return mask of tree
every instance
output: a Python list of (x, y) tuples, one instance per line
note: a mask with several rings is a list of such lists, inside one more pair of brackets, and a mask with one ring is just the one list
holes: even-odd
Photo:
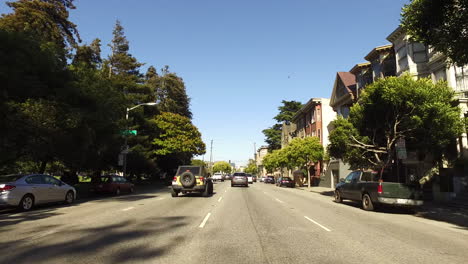
[(85, 64), (86, 67), (96, 69), (99, 67), (102, 61), (101, 56), (101, 48), (100, 39), (96, 39), (90, 44), (92, 45), (87, 45), (77, 46), (76, 53), (74, 56), (72, 63), (73, 65), (77, 65), (81, 63)]
[(468, 64), (468, 36), (466, 32), (468, 29), (468, 0), (412, 0), (410, 4), (405, 5), (402, 10), (402, 26), (411, 37), (416, 41), (432, 46), (435, 50), (444, 54), (453, 62), (461, 66)]
[(449, 147), (455, 138), (461, 134), (463, 126), (459, 108), (453, 104), (453, 92), (446, 83), (441, 81), (435, 84), (429, 79), (414, 80), (409, 74), (401, 77), (390, 77), (381, 79), (366, 87), (362, 94), (358, 103), (351, 107), (349, 120), (339, 119), (333, 122), (334, 129), (330, 135), (330, 143), (328, 150), (331, 156), (335, 158), (341, 158), (355, 168), (372, 168), (379, 169), (388, 166), (395, 158), (395, 145), (398, 139), (405, 138), (407, 148), (416, 151), (422, 155), (431, 154), (435, 160), (439, 160), (445, 155), (450, 155)]
[(282, 125), (280, 124), (276, 124), (271, 127), (262, 131), (266, 138), (265, 141), (268, 145), (268, 147), (269, 151), (276, 150), (281, 148), (281, 137)]
[(251, 159), (250, 158), (247, 166), (244, 171), (247, 173), (251, 174), (255, 174), (254, 175), (258, 173), (258, 170), (255, 160)]
[(214, 163), (213, 168), (213, 172), (217, 172), (230, 173), (232, 168), (231, 167), (229, 163), (225, 161), (221, 161)]
[(284, 100), (281, 102), (283, 105), (278, 107), (279, 113), (273, 118), (279, 123), (280, 123), (288, 121), (290, 122), (297, 111), (299, 111), (302, 107), (302, 103), (292, 100), (294, 101), (288, 101)]
[(319, 139), (316, 137), (308, 137), (304, 138), (294, 138), (290, 143), (283, 151), (285, 151), (288, 158), (289, 168), (298, 167), (300, 168), (305, 167), (307, 168), (308, 179), (308, 186), (310, 189), (310, 168), (316, 163), (322, 160), (324, 155), (324, 151)]
[(191, 163), (191, 165), (196, 166), (202, 166), (206, 167), (207, 165), (207, 163), (201, 160), (197, 159), (193, 159)]
[(65, 48), (70, 47), (75, 47), (81, 40), (76, 25), (68, 20), (69, 16), (69, 9), (76, 9), (72, 0), (19, 0), (15, 2), (7, 2), (8, 6), (13, 9), (13, 13), (9, 14), (3, 14), (0, 20), (0, 28), (12, 32), (23, 32), (37, 40), (44, 43), (53, 43), (62, 53), (62, 60), (66, 59), (64, 56), (66, 53)]
[(157, 155), (177, 154), (201, 155), (206, 152), (206, 147), (201, 138), (201, 134), (195, 126), (191, 122), (189, 118), (173, 113), (164, 112), (154, 118), (151, 122), (156, 126), (159, 131), (159, 136), (153, 139), (153, 144), (155, 148), (152, 152)]
[(159, 107), (160, 111), (164, 112), (168, 112), (175, 113), (192, 119), (192, 114), (190, 110), (190, 99), (187, 95), (185, 85), (182, 78), (178, 77), (175, 73), (168, 73), (169, 66), (165, 66), (162, 70), (163, 74), (159, 79), (159, 81), (155, 90), (157, 98), (159, 102)]
[(292, 118), (297, 111), (302, 107), (302, 103), (295, 101), (289, 101), (283, 100), (282, 105), (278, 107), (279, 113), (273, 118), (278, 122), (271, 127), (263, 130), (262, 132), (266, 137), (265, 141), (268, 145), (270, 151), (281, 148), (281, 140), (282, 122), (288, 122), (292, 121)]

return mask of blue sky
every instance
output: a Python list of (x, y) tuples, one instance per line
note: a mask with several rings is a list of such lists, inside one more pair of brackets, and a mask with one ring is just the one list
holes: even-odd
[[(385, 38), (398, 26), (401, 8), (408, 0), (198, 0), (75, 0), (76, 10), (71, 11), (71, 20), (77, 24), (81, 37), (86, 44), (96, 37), (102, 40), (104, 57), (110, 52), (106, 46), (110, 41), (116, 18), (121, 21), (130, 44), (130, 52), (141, 62), (146, 63), (143, 70), (152, 65), (159, 69), (166, 65), (184, 79), (191, 102), (191, 108), (194, 115), (194, 123), (199, 129), (207, 146), (205, 160), (209, 160), (209, 142), (213, 140), (213, 160), (230, 160), (240, 165), (253, 157), (254, 143), (258, 146), (265, 144), (262, 130), (274, 124), (273, 119), (282, 100), (295, 100), (304, 102), (313, 97), (330, 97), (336, 71), (348, 71), (353, 65), (364, 61), (363, 57), (373, 48), (387, 43)], [(5, 5), (6, 0), (0, 0), (0, 13), (10, 12)]]

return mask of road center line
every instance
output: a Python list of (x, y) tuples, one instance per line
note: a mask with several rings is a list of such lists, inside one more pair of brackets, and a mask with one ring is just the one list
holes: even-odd
[(223, 198), (224, 197), (220, 197), (218, 200), (219, 203)]
[(128, 211), (134, 209), (134, 207), (129, 207), (127, 208), (121, 210), (123, 211)]
[(285, 203), (284, 202), (276, 198), (275, 199), (275, 200), (281, 203)]
[(306, 216), (304, 216), (306, 219), (317, 225), (327, 231), (330, 232), (331, 230), (322, 225)]
[(211, 213), (208, 213), (200, 225), (199, 228), (203, 228), (205, 225), (207, 221), (211, 215)]

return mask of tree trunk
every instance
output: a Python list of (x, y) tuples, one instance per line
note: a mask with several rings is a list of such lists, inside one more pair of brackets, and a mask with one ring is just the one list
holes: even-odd
[(310, 189), (311, 185), (311, 181), (310, 170), (310, 166), (307, 166), (308, 181), (308, 189)]
[(41, 163), (39, 171), (40, 174), (44, 174), (46, 167), (46, 166), (48, 162), (46, 160), (42, 160), (44, 161), (41, 161)]

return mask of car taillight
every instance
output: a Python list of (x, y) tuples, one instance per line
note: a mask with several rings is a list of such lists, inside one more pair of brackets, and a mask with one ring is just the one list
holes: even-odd
[(379, 183), (378, 188), (378, 193), (381, 194), (383, 193), (383, 187), (381, 183)]
[(204, 180), (204, 177), (201, 177), (199, 178), (201, 182), (202, 181)]
[(177, 181), (177, 177), (173, 177), (173, 181), (176, 182)]
[(0, 187), (0, 192), (13, 190), (13, 189), (17, 187), (13, 185), (5, 185), (2, 187)]

